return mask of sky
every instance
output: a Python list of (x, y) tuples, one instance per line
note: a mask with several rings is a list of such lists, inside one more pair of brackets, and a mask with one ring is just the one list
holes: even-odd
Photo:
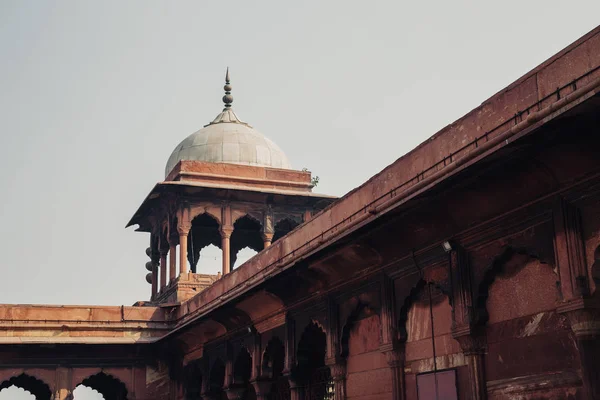
[[(145, 283), (148, 235), (123, 228), (155, 183), (162, 179), (168, 155), (181, 140), (209, 122), (220, 112), (225, 67), (230, 67), (236, 113), (284, 149), (296, 169), (307, 168), (320, 177), (317, 192), (341, 196), (596, 26), (600, 12), (600, 2), (596, 1), (389, 1), (151, 1), (52, 1), (0, 0), (0, 185), (2, 192), (0, 199), (0, 303), (129, 305), (149, 298), (151, 286)], [(76, 400), (93, 399), (80, 394)]]
[(171, 152), (180, 141), (212, 120), (221, 111), (225, 68), (230, 66), (235, 110), (240, 117), (282, 147), (296, 169), (307, 168), (321, 178), (316, 192), (341, 196), (596, 26), (600, 12), (600, 1), (411, 2), (397, 1), (200, 2), (194, 1), (0, 1), (0, 8), (0, 187), (0, 253), (1, 257), (0, 303), (129, 305), (149, 298), (151, 286), (145, 282), (148, 235), (123, 228), (154, 185), (164, 177), (164, 167)]

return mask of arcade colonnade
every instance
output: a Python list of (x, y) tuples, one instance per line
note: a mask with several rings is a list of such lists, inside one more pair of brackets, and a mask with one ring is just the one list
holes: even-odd
[(79, 400), (74, 393), (79, 386), (84, 386), (100, 394), (106, 400), (131, 400), (136, 399), (136, 392), (142, 394), (146, 390), (141, 386), (145, 385), (144, 372), (143, 368), (108, 368), (104, 369), (84, 367), (75, 368), (63, 367), (47, 368), (41, 367), (33, 368), (7, 369), (0, 369), (0, 394), (6, 389), (12, 386), (22, 389), (34, 396), (36, 400)]
[(222, 268), (215, 278), (231, 273), (239, 251), (247, 247), (258, 252), (270, 246), (274, 241), (278, 240), (303, 222), (310, 220), (313, 211), (308, 209), (285, 209), (273, 211), (270, 206), (260, 207), (243, 207), (224, 204), (220, 206), (194, 205), (184, 204), (171, 215), (165, 216), (163, 224), (152, 232), (150, 247), (145, 251), (150, 260), (145, 266), (150, 272), (147, 276), (147, 281), (152, 284), (152, 298), (154, 299), (179, 280), (189, 280), (189, 273), (196, 273), (200, 253), (205, 246), (213, 245), (221, 249), (222, 255)]

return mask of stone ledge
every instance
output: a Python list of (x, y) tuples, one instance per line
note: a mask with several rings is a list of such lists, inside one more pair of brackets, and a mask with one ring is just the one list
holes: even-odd
[(582, 386), (582, 380), (578, 372), (574, 371), (563, 371), (561, 372), (553, 372), (544, 374), (524, 376), (487, 382), (487, 389), (488, 393), (501, 392), (505, 394), (515, 394), (534, 391), (550, 389), (567, 386)]

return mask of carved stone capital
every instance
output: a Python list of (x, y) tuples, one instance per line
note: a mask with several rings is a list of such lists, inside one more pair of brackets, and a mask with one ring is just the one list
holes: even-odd
[(246, 392), (247, 388), (245, 384), (243, 385), (234, 384), (225, 389), (225, 392), (229, 400), (243, 400)]
[(386, 357), (387, 365), (393, 368), (399, 368), (403, 367), (405, 359), (405, 354), (403, 350), (399, 350), (397, 349), (395, 350), (391, 350), (384, 353)]
[(177, 230), (179, 235), (182, 236), (187, 236), (191, 228), (191, 225), (186, 224), (182, 224), (177, 226)]
[(344, 362), (342, 363), (338, 363), (331, 365), (330, 364), (330, 369), (331, 375), (334, 381), (338, 381), (345, 380), (346, 376), (346, 363)]
[(600, 308), (582, 308), (563, 312), (564, 314), (570, 322), (571, 328), (577, 338), (589, 337), (600, 336)]
[(458, 341), (464, 354), (466, 355), (481, 354), (485, 353), (487, 347), (487, 343), (485, 335), (478, 333), (470, 331), (466, 334), (461, 334), (453, 331), (452, 335), (454, 339)]
[(224, 239), (228, 239), (231, 237), (233, 230), (234, 229), (226, 228), (222, 228), (220, 231), (221, 238)]
[(266, 399), (269, 395), (273, 384), (273, 380), (264, 378), (259, 378), (250, 382), (252, 384), (256, 394), (257, 399)]
[(262, 237), (263, 241), (267, 241), (271, 242), (273, 238), (274, 234), (275, 233), (263, 232), (262, 233)]

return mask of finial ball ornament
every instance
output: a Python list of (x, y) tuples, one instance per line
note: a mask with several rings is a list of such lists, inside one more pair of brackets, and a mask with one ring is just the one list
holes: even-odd
[(226, 104), (231, 104), (233, 101), (233, 96), (231, 94), (227, 94), (223, 96), (223, 102)]
[(231, 84), (228, 84), (224, 85), (224, 89), (227, 93), (228, 92), (232, 90), (232, 88)]
[(152, 274), (153, 273), (148, 273), (145, 278), (146, 278), (146, 282), (150, 284), (151, 284), (153, 279)]

